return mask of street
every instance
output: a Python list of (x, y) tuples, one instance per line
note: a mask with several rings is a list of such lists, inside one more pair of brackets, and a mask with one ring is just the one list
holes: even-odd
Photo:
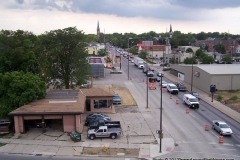
[[(186, 115), (186, 110), (187, 106), (183, 103), (182, 99), (184, 92), (181, 92), (177, 95), (173, 95), (173, 99), (170, 99), (169, 94), (166, 90), (163, 94), (163, 132), (164, 136), (170, 136), (174, 139), (176, 146), (173, 152), (163, 157), (184, 158), (214, 157), (215, 158), (227, 158), (240, 159), (240, 132), (239, 123), (212, 107), (208, 104), (200, 100), (200, 109), (190, 109), (190, 113)], [(147, 90), (146, 83), (146, 75), (139, 69), (130, 62), (129, 63), (129, 73), (135, 86), (141, 94), (146, 99), (146, 95)], [(159, 85), (156, 90), (149, 90), (148, 93), (149, 103), (148, 105), (151, 111), (155, 115), (157, 124), (153, 125), (149, 122), (149, 127), (155, 127), (158, 131), (160, 122), (160, 90)], [(212, 120), (222, 120), (228, 123), (231, 127), (233, 131), (233, 136), (224, 136), (224, 143), (222, 144), (219, 143), (219, 133), (212, 129), (211, 126)], [(122, 57), (122, 67), (125, 73), (128, 74), (128, 59)], [(155, 67), (155, 75), (157, 71), (161, 71), (160, 65)], [(209, 131), (205, 131), (205, 125), (209, 123)], [(170, 82), (167, 78), (164, 77), (163, 80)], [(176, 104), (176, 100), (179, 100), (179, 104)], [(115, 64), (116, 67), (118, 64)], [(143, 83), (143, 79), (145, 80)]]

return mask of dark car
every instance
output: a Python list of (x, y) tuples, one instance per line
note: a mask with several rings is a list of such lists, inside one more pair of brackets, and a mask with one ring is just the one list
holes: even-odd
[(177, 87), (179, 91), (184, 91), (185, 92), (187, 90), (184, 84), (180, 82), (175, 82), (175, 84)]
[(73, 131), (69, 134), (71, 138), (74, 142), (78, 142), (81, 141), (81, 133), (80, 133), (76, 131)]
[(157, 75), (158, 77), (162, 77), (164, 75), (160, 72), (158, 72)]
[(171, 65), (168, 63), (164, 63), (160, 64), (160, 66), (169, 67)]
[(103, 119), (107, 121), (110, 121), (111, 119), (111, 117), (110, 116), (99, 113), (91, 113), (93, 114), (89, 114), (86, 118), (85, 125), (88, 125), (89, 122), (95, 120), (97, 118)]
[(189, 93), (200, 100), (200, 97), (198, 93), (196, 92), (191, 92)]

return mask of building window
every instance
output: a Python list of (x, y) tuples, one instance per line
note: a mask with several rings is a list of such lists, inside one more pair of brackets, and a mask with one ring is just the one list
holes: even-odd
[(94, 100), (94, 108), (97, 109), (111, 108), (111, 100)]

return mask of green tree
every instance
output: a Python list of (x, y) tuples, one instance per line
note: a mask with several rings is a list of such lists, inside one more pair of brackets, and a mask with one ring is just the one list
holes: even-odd
[(171, 62), (169, 63), (175, 63), (175, 58), (173, 57), (171, 57), (169, 61)]
[(222, 59), (224, 61), (227, 63), (232, 63), (232, 59), (230, 55), (229, 54), (225, 54)]
[(207, 55), (204, 53), (203, 52), (201, 59), (202, 64), (210, 64), (214, 63), (214, 58), (211, 56)]
[(184, 64), (197, 64), (198, 63), (196, 59), (192, 57), (190, 58), (186, 57), (188, 58), (184, 59)]
[(132, 55), (137, 55), (138, 53), (138, 51), (134, 45), (133, 47), (131, 47), (129, 51), (130, 51), (130, 53), (134, 54)]
[(98, 55), (103, 57), (107, 55), (106, 49), (102, 49), (98, 50)]
[(0, 113), (0, 117), (6, 117), (8, 113), (17, 108), (25, 104), (27, 104), (38, 99), (43, 99), (46, 95), (46, 86), (44, 81), (37, 75), (33, 74), (29, 72), (25, 73), (22, 71), (20, 72), (15, 71), (11, 72), (8, 72), (4, 74), (0, 74), (0, 108), (1, 112)]
[(190, 53), (188, 52), (192, 53), (193, 53), (193, 52), (192, 48), (187, 48), (186, 52), (187, 52)]
[(38, 70), (37, 55), (40, 51), (37, 51), (39, 44), (38, 37), (33, 34), (29, 32), (20, 30), (14, 31), (5, 30), (1, 30), (0, 35), (0, 73), (10, 72), (15, 71), (20, 71), (38, 73)]
[(145, 59), (146, 59), (146, 57), (147, 53), (144, 51), (143, 50), (140, 54), (140, 58)]
[(203, 53), (204, 52), (200, 49), (198, 49), (195, 54), (195, 56), (199, 58), (200, 56), (201, 58), (201, 56)]
[(214, 47), (216, 51), (220, 53), (225, 54), (226, 52), (225, 46), (222, 44), (220, 43), (214, 46)]
[(90, 66), (87, 60), (88, 54), (87, 49), (87, 43), (85, 43), (85, 36), (82, 32), (77, 30), (75, 26), (63, 29), (55, 30), (48, 32), (40, 36), (43, 48), (41, 60), (41, 65), (42, 73), (47, 83), (59, 88), (65, 86), (66, 90), (77, 85), (81, 84), (87, 80), (90, 73)]

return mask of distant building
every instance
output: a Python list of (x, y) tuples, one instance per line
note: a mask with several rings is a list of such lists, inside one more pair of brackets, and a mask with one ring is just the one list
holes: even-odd
[(97, 29), (97, 37), (100, 38), (100, 31), (99, 22), (98, 20)]

